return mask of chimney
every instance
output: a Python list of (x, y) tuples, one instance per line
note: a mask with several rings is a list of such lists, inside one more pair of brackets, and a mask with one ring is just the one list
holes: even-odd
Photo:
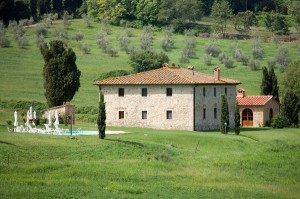
[(245, 90), (241, 88), (238, 89), (237, 97), (243, 98), (244, 96), (245, 98)]
[(214, 77), (216, 80), (220, 80), (220, 69), (221, 68), (217, 67), (215, 68), (214, 69)]
[(187, 66), (187, 69), (190, 70), (194, 70), (194, 66)]
[(163, 66), (161, 67), (165, 68), (169, 68), (169, 65), (166, 63), (165, 63), (161, 65)]

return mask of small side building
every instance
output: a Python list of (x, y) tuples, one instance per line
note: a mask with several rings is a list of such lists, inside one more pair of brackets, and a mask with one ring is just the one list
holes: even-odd
[(250, 96), (246, 96), (245, 94), (245, 90), (243, 89), (238, 89), (237, 98), (237, 102), (238, 102), (241, 119), (241, 125), (243, 126), (247, 126), (260, 127), (265, 126), (267, 122), (271, 121), (279, 112), (280, 108), (280, 102), (274, 99), (272, 95)]

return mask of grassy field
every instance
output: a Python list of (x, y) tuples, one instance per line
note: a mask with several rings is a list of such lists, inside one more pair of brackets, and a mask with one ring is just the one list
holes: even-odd
[[(40, 53), (36, 45), (36, 40), (35, 27), (26, 27), (26, 34), (29, 39), (29, 46), (24, 49), (19, 48), (13, 38), (12, 32), (8, 30), (7, 34), (11, 42), (11, 48), (0, 48), (0, 67), (1, 71), (0, 76), (0, 90), (1, 100), (19, 100), (30, 101), (34, 100), (42, 102), (46, 102), (44, 94), (42, 71), (44, 62)], [(81, 52), (75, 41), (69, 39), (68, 47), (72, 47), (77, 56), (77, 66), (82, 72), (80, 89), (71, 102), (77, 106), (98, 106), (97, 102), (98, 96), (97, 87), (93, 85), (93, 81), (98, 78), (101, 73), (113, 70), (121, 69), (130, 70), (129, 57), (125, 52), (120, 50), (116, 36), (125, 33), (125, 28), (119, 27), (111, 26), (111, 34), (109, 35), (110, 45), (118, 50), (118, 57), (111, 57), (103, 52), (96, 44), (96, 36), (101, 30), (101, 23), (94, 23), (92, 28), (87, 28), (82, 20), (73, 20), (71, 26), (67, 28), (69, 38), (76, 32), (80, 31), (84, 34), (84, 38), (82, 42), (88, 44), (91, 49), (91, 54), (86, 55)], [(193, 65), (199, 71), (212, 74), (214, 66), (221, 66), (221, 76), (240, 80), (242, 83), (241, 87), (245, 88), (247, 94), (259, 94), (262, 75), (260, 71), (251, 71), (249, 67), (244, 66), (239, 62), (235, 62), (235, 68), (231, 69), (227, 69), (221, 64), (217, 58), (213, 58), (212, 65), (205, 65), (203, 60), (204, 46), (212, 39), (208, 38), (196, 38), (196, 58), (190, 59), (190, 64), (183, 64), (182, 67), (189, 65)], [(170, 59), (170, 63), (179, 63), (180, 56), (185, 43), (183, 35), (174, 34), (175, 43), (175, 47), (166, 53)], [(274, 58), (277, 50), (275, 43), (263, 43), (265, 53), (264, 57), (260, 61), (262, 66), (266, 66), (267, 60)], [(48, 42), (56, 38), (54, 30), (63, 28), (61, 21), (55, 21), (48, 31), (46, 41)], [(131, 29), (133, 34), (131, 44), (139, 48), (142, 30), (136, 29)], [(230, 45), (235, 41), (231, 40), (219, 40), (221, 49), (228, 55), (232, 57), (230, 50)], [(242, 40), (238, 42), (240, 46), (248, 56), (251, 56), (251, 44), (252, 40)], [(156, 30), (154, 37), (153, 49), (161, 52), (160, 43), (162, 33)], [(289, 55), (294, 60), (299, 57), (299, 52), (294, 44), (286, 44), (289, 49)]]
[[(4, 126), (0, 126), (0, 198), (273, 198), (300, 198), (300, 192), (300, 134), (298, 129), (242, 129), (241, 135), (237, 136), (233, 134), (225, 135), (215, 132), (161, 131), (157, 130), (128, 128), (124, 130), (131, 133), (120, 135), (107, 135), (107, 140), (101, 140), (96, 136), (75, 136), (74, 140), (66, 136), (14, 133), (7, 132)], [(120, 130), (117, 128), (110, 128), (114, 130)]]

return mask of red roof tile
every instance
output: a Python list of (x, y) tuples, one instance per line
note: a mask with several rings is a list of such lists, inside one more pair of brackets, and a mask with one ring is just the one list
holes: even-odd
[(125, 85), (146, 84), (150, 85), (161, 84), (240, 84), (240, 81), (225, 78), (221, 78), (218, 80), (214, 78), (214, 75), (210, 75), (202, 73), (192, 70), (176, 67), (164, 67), (157, 69), (148, 71), (129, 75), (111, 78), (100, 80), (95, 81), (94, 84), (99, 85)]
[(273, 96), (271, 95), (266, 95), (262, 96), (253, 96), (237, 97), (238, 106), (239, 105), (261, 105), (261, 106), (266, 104), (267, 102), (273, 98)]

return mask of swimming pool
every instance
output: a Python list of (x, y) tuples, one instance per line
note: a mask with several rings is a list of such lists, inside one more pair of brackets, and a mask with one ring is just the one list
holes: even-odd
[[(72, 130), (72, 135), (97, 135), (100, 133), (96, 130), (74, 130), (73, 132)], [(105, 134), (124, 134), (129, 132), (119, 131), (115, 131), (107, 130), (106, 129)], [(70, 135), (70, 131), (69, 130), (65, 132), (66, 135)]]
[[(72, 131), (72, 135), (95, 135), (99, 133), (98, 131), (88, 130), (74, 130), (76, 131)], [(66, 131), (66, 134), (69, 135), (70, 135), (70, 131)]]

